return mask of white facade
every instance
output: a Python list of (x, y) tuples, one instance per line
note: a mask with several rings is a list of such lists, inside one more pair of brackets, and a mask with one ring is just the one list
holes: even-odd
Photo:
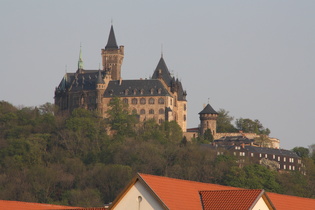
[(137, 210), (164, 210), (163, 206), (159, 203), (145, 187), (143, 184), (138, 181), (126, 192), (126, 194), (122, 196), (121, 200), (118, 203), (113, 209), (118, 210), (124, 210), (128, 209)]

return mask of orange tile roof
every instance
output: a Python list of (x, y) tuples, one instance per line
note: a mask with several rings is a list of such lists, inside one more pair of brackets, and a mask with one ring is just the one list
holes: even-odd
[[(143, 180), (146, 184), (158, 198), (160, 201), (162, 203), (170, 209), (202, 209), (202, 205), (200, 200), (199, 191), (207, 191), (230, 190), (243, 190), (245, 189), (213, 184), (190, 181), (158, 176), (143, 174), (139, 173), (138, 176), (140, 178), (139, 181)], [(315, 210), (315, 199), (304, 198), (300, 197), (279, 194), (266, 192), (266, 193), (274, 207), (278, 210), (298, 209), (309, 210)], [(221, 202), (226, 201), (223, 198)]]
[(238, 188), (220, 185), (190, 181), (158, 176), (143, 174), (138, 174), (143, 180), (169, 209), (194, 209), (192, 210), (202, 209), (201, 201), (200, 200), (199, 191), (204, 190), (230, 190), (241, 189)]
[(282, 209), (285, 210), (293, 209), (314, 210), (315, 208), (315, 199), (306, 198), (294, 196), (278, 194), (276, 193), (272, 193), (268, 192), (267, 194), (270, 199), (276, 208), (280, 210)]
[[(199, 193), (201, 198), (202, 204), (204, 210), (228, 209), (251, 209), (256, 203), (260, 197), (264, 194), (264, 190), (223, 190), (219, 191), (200, 191)], [(222, 198), (224, 198), (224, 202), (222, 202)]]
[(46, 210), (65, 209), (83, 209), (79, 207), (75, 207), (56, 205), (48, 204), (36, 203), (26, 202), (16, 201), (0, 200), (0, 209), (3, 210), (16, 210), (14, 209), (23, 210)]

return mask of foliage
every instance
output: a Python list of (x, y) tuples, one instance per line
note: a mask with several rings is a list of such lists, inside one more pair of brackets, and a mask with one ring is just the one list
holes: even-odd
[(270, 134), (270, 130), (268, 128), (264, 128), (260, 121), (256, 119), (257, 120), (252, 120), (247, 118), (243, 119), (244, 118), (240, 118), (236, 120), (236, 127), (238, 130), (242, 130), (243, 132), (260, 134), (269, 136), (268, 135)]
[[(117, 98), (111, 101), (108, 121), (100, 118), (96, 112), (78, 108), (68, 115), (55, 115), (55, 106), (48, 103), (38, 107), (27, 107), (17, 108), (7, 102), (0, 101), (0, 199), (15, 200), (87, 207), (92, 206), (96, 207), (112, 201), (137, 172), (152, 174), (197, 181), (231, 185), (250, 188), (263, 188), (269, 191), (285, 193), (313, 198), (315, 194), (315, 166), (313, 160), (307, 157), (303, 159), (305, 174), (295, 173), (278, 174), (262, 166), (254, 165), (246, 165), (242, 168), (237, 167), (237, 157), (226, 154), (217, 156), (216, 152), (200, 145), (203, 141), (208, 142), (212, 139), (210, 135), (204, 135), (203, 140), (196, 143), (191, 142), (184, 138), (182, 131), (178, 124), (174, 121), (157, 124), (155, 120), (148, 120), (142, 123), (138, 122), (136, 116), (129, 113), (128, 107)], [(108, 135), (109, 128), (116, 135)], [(223, 112), (226, 118), (229, 112)], [(232, 122), (228, 118), (227, 122)]]
[(217, 124), (217, 132), (220, 133), (229, 133), (238, 132), (238, 130), (233, 126), (232, 122), (234, 118), (230, 116), (229, 117), (229, 112), (223, 109), (219, 109), (218, 113)]
[(305, 158), (309, 157), (310, 153), (309, 149), (308, 148), (300, 147), (295, 147), (291, 150), (294, 151), (299, 157), (304, 158)]

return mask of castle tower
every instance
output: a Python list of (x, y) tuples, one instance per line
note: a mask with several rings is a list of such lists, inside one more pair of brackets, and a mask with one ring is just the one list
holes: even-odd
[(98, 73), (96, 84), (97, 97), (96, 102), (97, 109), (102, 115), (103, 113), (102, 100), (102, 96), (106, 88), (106, 85), (103, 79), (101, 70), (99, 70)]
[(206, 107), (200, 112), (199, 111), (200, 119), (200, 134), (203, 135), (207, 129), (211, 129), (210, 130), (213, 136), (216, 134), (216, 122), (218, 115), (218, 113), (213, 109), (209, 103), (208, 103)]
[(120, 80), (121, 78), (121, 66), (123, 61), (124, 55), (124, 46), (119, 46), (117, 45), (113, 27), (113, 25), (112, 24), (110, 31), (107, 44), (104, 50), (103, 48), (101, 53), (102, 57), (102, 60), (103, 70), (110, 70), (111, 74), (111, 79), (114, 80)]

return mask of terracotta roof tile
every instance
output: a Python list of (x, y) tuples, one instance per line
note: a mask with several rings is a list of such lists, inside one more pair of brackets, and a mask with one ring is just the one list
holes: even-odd
[(267, 194), (270, 199), (276, 208), (278, 210), (288, 210), (292, 209), (314, 210), (315, 208), (315, 199), (305, 198), (294, 196), (278, 194), (274, 193), (270, 193), (268, 192)]
[(169, 209), (192, 209), (196, 210), (198, 209), (202, 209), (201, 201), (200, 200), (199, 191), (204, 190), (235, 190), (240, 188), (226, 186), (214, 184), (205, 183), (190, 181), (158, 176), (143, 174), (138, 174), (144, 181), (154, 192)]
[(23, 210), (46, 210), (65, 209), (83, 209), (79, 207), (75, 207), (56, 205), (49, 204), (35, 203), (27, 202), (15, 201), (0, 200), (0, 209), (3, 210), (12, 210), (16, 209)]
[[(213, 184), (190, 181), (158, 176), (143, 174), (138, 174), (142, 179), (148, 186), (160, 199), (169, 209), (202, 209), (202, 206), (199, 194), (199, 191), (214, 191), (231, 190), (235, 190), (240, 191), (245, 189)], [(266, 194), (269, 198), (271, 202), (277, 210), (288, 210), (292, 209), (315, 210), (315, 199), (304, 198), (300, 197), (279, 194), (266, 192)]]
[(222, 190), (218, 191), (201, 191), (199, 192), (204, 210), (228, 209), (250, 209), (253, 205), (261, 196), (264, 192), (263, 190)]

